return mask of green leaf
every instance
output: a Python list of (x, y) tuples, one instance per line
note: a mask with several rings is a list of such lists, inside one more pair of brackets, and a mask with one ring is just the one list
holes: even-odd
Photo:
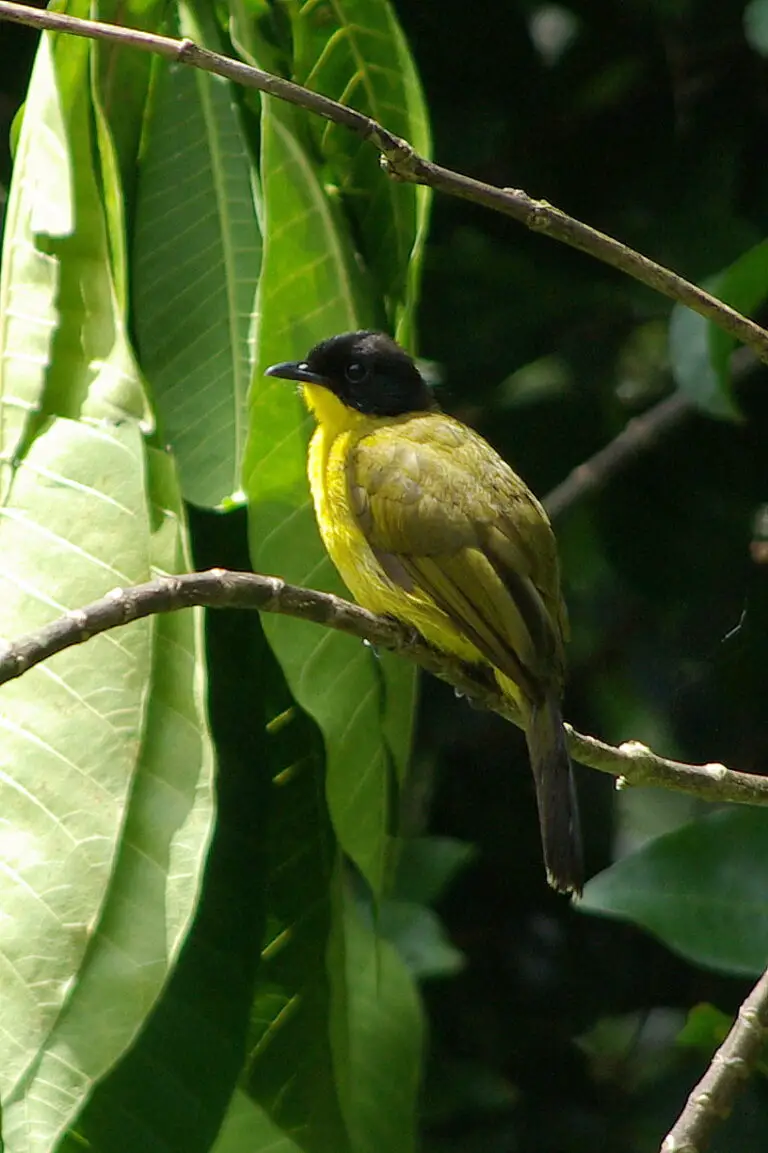
[[(9, 917), (0, 945), (5, 969), (0, 1070), (6, 1099), (15, 1092), (67, 1002), (106, 896), (133, 778), (146, 711), (144, 686), (151, 672), (151, 625), (141, 621), (126, 631), (94, 638), (87, 648), (68, 651), (4, 687), (2, 694), (2, 761), (14, 767), (3, 783), (3, 906)], [(146, 579), (148, 533), (139, 434), (131, 427), (107, 432), (59, 419), (37, 438), (14, 479), (13, 500), (0, 513), (2, 635), (6, 640), (102, 595), (106, 588)]]
[[(680, 389), (695, 403), (713, 416), (735, 419), (741, 415), (731, 395), (730, 358), (738, 342), (718, 326), (680, 305), (675, 305), (670, 322), (670, 353), (674, 375)], [(763, 241), (746, 252), (731, 265), (708, 283), (708, 290), (726, 303), (746, 315), (751, 314), (768, 296), (768, 241)]]
[[(763, 241), (747, 251), (718, 277), (717, 295), (727, 303), (746, 315), (750, 315), (768, 296), (768, 241)], [(725, 382), (726, 388), (730, 386), (729, 366), (731, 354), (740, 344), (718, 326), (708, 323), (709, 341), (712, 364), (719, 380)]]
[(745, 37), (747, 41), (754, 50), (764, 56), (768, 56), (768, 3), (764, 0), (751, 0), (744, 9), (743, 20)]
[(423, 1039), (423, 1022), (421, 1006), (413, 981), (393, 945), (376, 937), (372, 929), (363, 921), (353, 901), (344, 894), (344, 922), (348, 995), (349, 1064), (347, 1080), (341, 1082), (344, 1105), (354, 1153), (411, 1153), (415, 1149), (416, 1113)]
[(69, 236), (73, 230), (72, 179), (70, 155), (59, 143), (65, 135), (64, 112), (54, 70), (52, 36), (43, 32), (38, 49), (22, 121), (6, 213), (0, 273), (0, 494), (10, 482), (12, 463), (24, 439), (30, 422), (40, 405), (58, 317), (57, 294), (59, 279), (58, 264), (47, 251), (47, 240)]
[(395, 883), (395, 891), (398, 896), (407, 900), (429, 905), (439, 899), (456, 874), (472, 860), (476, 851), (473, 845), (450, 837), (427, 836), (408, 840), (403, 845), (398, 859)]
[[(212, 753), (207, 739), (200, 678), (201, 653), (194, 616), (186, 614), (142, 622), (92, 640), (86, 648), (64, 652), (7, 687), (2, 699), (2, 759), (15, 767), (3, 786), (3, 906), (11, 919), (0, 940), (6, 976), (2, 1015), (5, 1133), (8, 1150), (49, 1149), (94, 1085), (133, 1040), (165, 981), (193, 912), (211, 820)], [(3, 636), (27, 629), (103, 594), (105, 587), (148, 579), (158, 559), (165, 568), (181, 568), (179, 519), (168, 512), (167, 493), (151, 531), (144, 487), (141, 437), (134, 425), (92, 427), (59, 419), (35, 440), (13, 483), (13, 498), (1, 518)]]
[[(338, 849), (330, 823), (322, 785), (322, 752), (318, 734), (310, 720), (295, 708), (277, 667), (266, 663), (262, 690), (275, 717), (269, 726), (269, 755), (273, 773), (266, 851), (270, 881), (267, 896), (267, 929), (251, 1018), (251, 1030), (242, 1085), (282, 1132), (289, 1134), (304, 1153), (344, 1153), (350, 1149), (339, 1102), (331, 1022), (335, 1012), (345, 1014), (344, 947), (333, 898), (338, 866)], [(343, 1040), (338, 1055), (344, 1060)]]
[[(292, 8), (295, 58), (293, 75), (297, 81), (371, 117), (398, 136), (407, 139), (421, 155), (429, 156), (431, 148), (427, 109), (414, 62), (394, 10), (386, 0), (305, 0)], [(421, 264), (432, 192), (423, 187), (389, 178), (382, 171), (377, 150), (344, 127), (313, 118), (309, 127), (359, 234), (363, 254), (385, 304), (388, 320), (399, 339), (413, 341), (413, 315), (418, 295)]]
[(301, 1147), (278, 1128), (265, 1111), (240, 1090), (236, 1090), (218, 1137), (212, 1149), (212, 1153), (301, 1153)]
[[(371, 322), (372, 302), (357, 268), (342, 216), (327, 195), (297, 132), (293, 112), (265, 99), (263, 106), (261, 169), (264, 201), (265, 247), (259, 301), (256, 374), (251, 396), (250, 427), (243, 485), (248, 496), (251, 551), (255, 571), (276, 573), (291, 581), (344, 594), (344, 590), (322, 547), (307, 492), (306, 459), (309, 423), (298, 395), (284, 383), (261, 375), (269, 363), (304, 354), (313, 343), (332, 332), (364, 327)], [(412, 670), (387, 654), (380, 659), (358, 642), (330, 630), (319, 630), (298, 621), (276, 617), (265, 621), (265, 631), (281, 663), (295, 698), (322, 727), (328, 757), (327, 790), (332, 820), (343, 849), (353, 858), (377, 894), (383, 889), (387, 865), (390, 778), (393, 755), (397, 773), (403, 773), (410, 737), (414, 676)], [(388, 746), (382, 732), (382, 712), (397, 730), (397, 746)]]
[[(163, 431), (177, 454), (185, 499), (204, 506), (218, 506), (240, 488), (240, 469), (246, 433), (246, 396), (252, 371), (252, 325), (261, 256), (261, 245), (248, 147), (229, 82), (185, 65), (158, 61), (152, 111), (146, 130), (139, 186), (134, 246), (133, 301), (141, 363), (156, 397)], [(208, 10), (201, 5), (184, 4), (180, 7), (181, 33), (210, 48), (222, 50)]]
[(762, 973), (768, 953), (768, 915), (764, 898), (768, 881), (768, 814), (759, 809), (731, 809), (708, 816), (654, 840), (636, 853), (619, 861), (587, 883), (580, 909), (635, 922), (656, 935), (675, 952), (703, 966), (745, 976)]
[[(212, 818), (212, 755), (203, 703), (203, 665), (198, 613), (134, 623), (49, 660), (3, 690), (0, 729), (3, 763), (13, 767), (2, 783), (2, 905), (9, 915), (0, 932), (0, 954), (7, 978), (0, 1008), (7, 1149), (49, 1150), (78, 1112), (93, 1086), (133, 1041), (162, 989), (194, 911)], [(44, 38), (35, 77), (59, 113), (48, 125), (49, 142), (69, 174), (61, 199), (69, 216), (69, 230), (43, 239), (56, 290), (56, 311), (47, 313), (40, 297), (26, 319), (45, 317), (53, 335), (33, 413), (18, 442), (0, 517), (0, 631), (7, 639), (122, 586), (188, 567), (183, 513), (171, 463), (163, 454), (147, 459), (141, 429), (145, 408), (142, 385), (127, 341), (115, 284), (100, 189), (118, 197), (114, 167), (96, 172), (89, 84), (90, 46), (73, 38), (59, 41), (53, 61)], [(14, 172), (19, 222), (34, 222), (36, 151), (31, 145)], [(13, 299), (18, 279), (35, 274), (37, 248), (28, 263), (12, 264), (6, 283)]]
[[(97, 118), (97, 130), (101, 136), (101, 122), (108, 127), (115, 174), (115, 183), (122, 186), (123, 195), (108, 206), (119, 216), (133, 220), (135, 205), (135, 190), (142, 131), (144, 126), (147, 99), (153, 68), (153, 56), (145, 52), (126, 50), (121, 44), (95, 40), (93, 47), (92, 91)], [(164, 32), (166, 0), (100, 0), (97, 11), (90, 12), (93, 18), (141, 31)], [(112, 233), (119, 245), (125, 245), (125, 238)]]
[(702, 1050), (709, 1058), (726, 1038), (733, 1024), (732, 1019), (710, 1004), (703, 1003), (695, 1006), (690, 1010), (685, 1025), (676, 1038), (678, 1044), (684, 1047)]
[[(711, 1004), (702, 1003), (693, 1007), (689, 1012), (685, 1025), (676, 1038), (678, 1045), (703, 1052), (709, 1060), (723, 1043), (734, 1025), (734, 1020)], [(768, 1044), (764, 1043), (755, 1068), (764, 1077), (768, 1076)]]
[[(186, 1153), (207, 1153), (222, 1122), (242, 1064), (255, 974), (258, 969), (265, 910), (267, 877), (264, 846), (269, 787), (264, 732), (257, 713), (264, 679), (263, 660), (268, 647), (261, 633), (258, 614), (232, 611), (207, 613), (206, 625), (211, 723), (218, 753), (217, 819), (196, 916), (170, 980), (134, 1046), (95, 1091), (76, 1127), (91, 1150), (139, 1149), (144, 1153), (167, 1153), (180, 1148)], [(202, 532), (221, 538), (234, 518), (206, 522)], [(201, 567), (223, 558), (219, 548), (196, 558)], [(235, 551), (224, 544), (227, 567), (238, 567)]]
[(411, 974), (417, 979), (451, 976), (460, 971), (466, 963), (463, 954), (451, 944), (438, 916), (430, 909), (415, 902), (396, 899), (387, 899), (382, 903), (379, 920), (379, 928), (383, 937), (393, 945)]
[[(709, 334), (709, 321), (681, 305), (676, 304), (671, 314), (669, 330), (669, 346), (671, 366), (677, 387), (700, 408), (713, 416), (726, 419), (736, 419), (740, 412), (731, 397), (728, 379), (718, 373), (713, 363)], [(707, 286), (709, 291), (717, 293), (715, 284), (710, 282)]]
[[(33, 79), (12, 184), (13, 219), (6, 233), (0, 299), (11, 321), (0, 328), (0, 362), (8, 365), (1, 382), (2, 458), (5, 462), (5, 491), (10, 485), (16, 460), (21, 457), (46, 414), (148, 420), (146, 401), (128, 342), (113, 280), (99, 175), (95, 170), (89, 83), (89, 41), (66, 38), (57, 44), (54, 61), (47, 37), (42, 37)], [(51, 153), (54, 157), (52, 169), (62, 183), (50, 188), (46, 174)], [(44, 105), (46, 116), (40, 131), (31, 117), (39, 105)]]

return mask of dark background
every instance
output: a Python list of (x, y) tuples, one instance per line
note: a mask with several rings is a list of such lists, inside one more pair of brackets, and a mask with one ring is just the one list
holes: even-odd
[[(674, 1046), (687, 1009), (704, 1000), (733, 1013), (748, 986), (689, 966), (638, 930), (579, 914), (544, 884), (533, 795), (522, 739), (498, 718), (473, 711), (440, 684), (425, 682), (415, 762), (419, 787), (433, 797), (427, 816), (412, 802), (409, 822), (475, 844), (476, 854), (447, 892), (439, 911), (468, 964), (459, 976), (425, 985), (431, 1024), (424, 1111), (424, 1149), (430, 1153), (576, 1153), (610, 1148), (615, 1153), (656, 1149), (707, 1059)], [(423, 76), (440, 162), (497, 184), (524, 188), (701, 282), (768, 233), (768, 67), (744, 41), (741, 4), (728, 0), (583, 0), (558, 8), (508, 1), (401, 0), (397, 6)], [(768, 609), (768, 571), (750, 553), (756, 516), (768, 498), (768, 379), (755, 371), (739, 386), (740, 424), (692, 416), (599, 493), (564, 512), (557, 525), (573, 632), (566, 714), (577, 727), (615, 741), (637, 737), (665, 754), (761, 772), (768, 762), (764, 641)], [(482, 430), (541, 495), (673, 387), (665, 350), (669, 302), (616, 273), (504, 218), (447, 198), (436, 199), (426, 263), (420, 329), (421, 351), (441, 368), (443, 405)], [(648, 794), (615, 798), (610, 778), (579, 770), (589, 872), (608, 866), (618, 845), (622, 850), (697, 813), (689, 800)], [(8, 185), (8, 125), (23, 96), (36, 36), (26, 29), (0, 23), (0, 187)], [(768, 1101), (758, 1083), (718, 1135), (717, 1148), (738, 1152), (765, 1147)]]

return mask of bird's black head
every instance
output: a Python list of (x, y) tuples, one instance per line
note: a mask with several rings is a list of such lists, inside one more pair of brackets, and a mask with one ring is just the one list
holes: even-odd
[(395, 416), (435, 409), (436, 405), (430, 389), (411, 358), (394, 340), (380, 332), (358, 331), (329, 338), (315, 346), (303, 361), (278, 364), (266, 369), (266, 375), (322, 386), (334, 393), (344, 404), (364, 414), (374, 416)]

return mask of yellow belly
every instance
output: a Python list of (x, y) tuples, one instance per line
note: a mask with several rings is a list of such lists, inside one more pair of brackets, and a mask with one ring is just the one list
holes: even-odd
[(390, 615), (414, 627), (435, 647), (451, 652), (469, 662), (486, 662), (478, 649), (456, 629), (451, 621), (426, 594), (417, 589), (408, 591), (392, 581), (379, 562), (358, 524), (350, 504), (346, 461), (358, 434), (354, 428), (343, 431), (332, 437), (323, 426), (318, 426), (311, 441), (308, 462), (309, 479), (319, 529), (325, 546), (342, 579), (357, 603), (375, 613)]

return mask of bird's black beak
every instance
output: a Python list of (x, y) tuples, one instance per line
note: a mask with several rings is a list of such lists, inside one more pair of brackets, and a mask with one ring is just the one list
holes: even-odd
[(265, 371), (265, 375), (292, 381), (297, 381), (302, 383), (315, 384), (328, 387), (329, 381), (324, 377), (311, 371), (306, 362), (282, 362), (269, 367)]

